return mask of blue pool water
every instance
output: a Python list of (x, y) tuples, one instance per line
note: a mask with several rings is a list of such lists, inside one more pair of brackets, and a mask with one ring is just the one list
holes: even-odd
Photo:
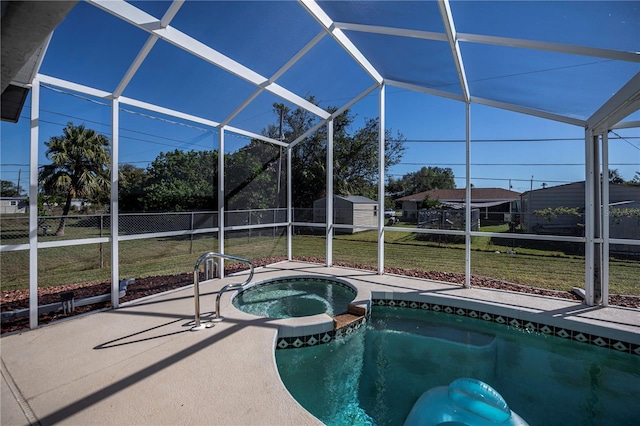
[(258, 284), (245, 290), (233, 299), (233, 305), (242, 311), (259, 316), (274, 318), (286, 318), (307, 316), (325, 313), (333, 316), (347, 311), (347, 306), (355, 297), (356, 291), (347, 285), (335, 280), (318, 278), (286, 278)]
[(446, 386), (459, 377), (471, 377), (487, 383), (503, 396), (509, 407), (531, 425), (636, 425), (640, 416), (640, 360), (637, 356), (492, 323), (430, 311), (376, 306), (367, 327), (324, 345), (276, 351), (276, 358), (282, 380), (294, 397), (309, 411), (327, 425), (402, 425), (416, 400), (426, 391), (437, 386)]

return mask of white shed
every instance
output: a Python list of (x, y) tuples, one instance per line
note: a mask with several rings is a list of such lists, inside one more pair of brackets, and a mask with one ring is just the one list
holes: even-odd
[(13, 214), (26, 213), (27, 208), (27, 204), (26, 197), (0, 197), (0, 214)]
[[(369, 230), (366, 228), (361, 228), (358, 226), (375, 227), (378, 225), (378, 206), (377, 202), (366, 197), (362, 196), (342, 196), (334, 195), (333, 203), (334, 211), (334, 216), (333, 223), (339, 225), (352, 225), (357, 227), (347, 229), (341, 228), (336, 229), (336, 233), (354, 233)], [(326, 222), (326, 197), (314, 201), (314, 223), (320, 223)]]

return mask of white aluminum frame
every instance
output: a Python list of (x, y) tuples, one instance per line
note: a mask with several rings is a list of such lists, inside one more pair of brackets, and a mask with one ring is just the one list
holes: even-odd
[[(162, 18), (158, 19), (124, 1), (86, 0), (91, 4), (149, 34), (147, 40), (112, 92), (86, 86), (47, 75), (37, 74), (31, 84), (29, 240), (29, 244), (3, 245), (0, 251), (29, 250), (29, 322), (31, 329), (38, 326), (38, 248), (45, 248), (111, 242), (111, 301), (114, 308), (118, 308), (119, 266), (119, 241), (147, 238), (158, 235), (167, 236), (218, 232), (219, 252), (224, 253), (225, 230), (287, 226), (287, 258), (292, 259), (292, 231), (294, 226), (317, 226), (313, 224), (293, 222), (292, 189), (292, 148), (323, 126), (327, 125), (326, 242), (327, 265), (331, 267), (334, 229), (351, 225), (336, 226), (333, 221), (333, 119), (377, 88), (379, 92), (379, 181), (378, 196), (379, 220), (376, 229), (378, 233), (378, 273), (384, 273), (384, 236), (386, 230), (434, 234), (465, 235), (465, 287), (470, 287), (471, 266), (470, 243), (472, 236), (490, 236), (583, 243), (585, 247), (585, 287), (587, 304), (592, 305), (598, 302), (595, 298), (596, 286), (601, 286), (602, 304), (606, 307), (609, 288), (609, 269), (608, 256), (610, 243), (640, 246), (640, 241), (609, 238), (609, 191), (607, 179), (600, 182), (600, 172), (608, 170), (608, 130), (615, 128), (640, 127), (639, 121), (620, 122), (640, 108), (640, 73), (638, 73), (586, 120), (475, 96), (470, 93), (459, 42), (514, 47), (640, 63), (640, 53), (530, 40), (462, 33), (457, 33), (448, 0), (437, 0), (445, 32), (441, 33), (333, 21), (314, 0), (298, 0), (302, 6), (320, 25), (321, 31), (270, 78), (265, 77), (169, 25), (185, 1), (174, 0)], [(571, 237), (483, 233), (471, 231), (470, 146), (470, 107), (472, 103), (503, 109), (585, 128), (585, 204), (585, 237)], [(118, 182), (119, 114), (121, 103), (204, 125), (218, 130), (218, 228), (198, 230), (119, 236), (118, 221)], [(384, 227), (385, 96), (387, 85), (464, 102), (466, 125), (466, 223), (464, 231), (447, 231)], [(111, 228), (109, 237), (45, 242), (38, 242), (37, 213), (40, 94), (42, 83), (81, 93), (111, 102), (112, 152), (112, 167), (110, 200)], [(163, 40), (256, 86), (256, 90), (222, 121), (218, 122), (123, 96), (124, 91), (159, 39)], [(283, 223), (234, 227), (224, 227), (224, 156), (225, 132), (230, 132), (287, 148), (287, 221)], [(345, 34), (344, 30), (447, 42), (450, 47), (462, 93), (451, 93), (402, 81), (386, 80)], [(332, 114), (276, 83), (279, 78), (318, 44), (326, 35), (330, 35), (372, 79), (375, 83)], [(264, 90), (319, 117), (318, 124), (293, 142), (289, 143), (230, 126), (230, 122)], [(224, 276), (222, 259), (219, 271)], [(600, 278), (595, 282), (596, 272)]]
[(333, 249), (333, 238), (334, 228), (333, 230), (334, 220), (333, 200), (334, 192), (333, 179), (334, 175), (333, 162), (334, 153), (333, 150), (334, 144), (333, 133), (334, 129), (333, 125), (334, 123), (333, 118), (328, 120), (326, 124), (327, 128), (326, 155), (326, 199), (326, 229), (325, 233), (326, 239), (326, 266), (331, 267), (333, 264), (333, 259), (332, 255)]
[(384, 231), (385, 191), (385, 141), (386, 119), (386, 86), (383, 82), (379, 89), (379, 97), (378, 101), (379, 107), (379, 130), (378, 153), (378, 204), (378, 227), (377, 231), (378, 235), (378, 274), (384, 274), (384, 249), (385, 235)]
[(112, 102), (112, 124), (111, 128), (112, 132), (111, 173), (110, 219), (111, 233), (111, 303), (114, 308), (119, 308), (119, 209), (118, 199), (119, 187), (118, 168), (119, 158), (119, 101), (115, 97)]
[(595, 220), (593, 213), (595, 208), (595, 197), (594, 199), (596, 181), (594, 165), (596, 155), (595, 151), (597, 144), (597, 137), (590, 129), (586, 129), (585, 134), (585, 165), (586, 169), (585, 174), (585, 236), (586, 240), (585, 245), (585, 301), (590, 306), (594, 304), (595, 281), (596, 268), (595, 261)]
[[(602, 179), (601, 200), (601, 235), (602, 239), (601, 248), (602, 253), (601, 264), (601, 278), (602, 282), (601, 295), (601, 302), (602, 306), (608, 306), (609, 286), (609, 255), (610, 243), (609, 239), (610, 227), (610, 214), (609, 179)], [(608, 172), (609, 168), (608, 137), (608, 132), (602, 133), (602, 170)]]
[(31, 97), (30, 147), (29, 186), (29, 297), (29, 324), (32, 329), (38, 327), (38, 226), (38, 173), (39, 139), (39, 121), (40, 99), (40, 82), (37, 78), (32, 82)]
[(322, 118), (327, 118), (330, 114), (308, 101), (273, 82), (254, 71), (237, 62), (195, 39), (168, 25), (161, 27), (161, 21), (128, 3), (105, 0), (87, 0), (87, 1), (119, 18), (124, 20), (140, 29), (158, 37), (218, 67), (276, 95)]
[[(218, 130), (218, 179), (217, 186), (218, 196), (218, 204), (217, 208), (218, 212), (218, 253), (225, 254), (224, 247), (225, 224), (224, 217), (225, 210), (224, 203), (225, 192), (224, 167), (224, 156), (225, 142), (224, 138), (225, 130), (224, 126), (220, 126)], [(220, 257), (219, 260), (219, 277), (224, 279), (224, 258)]]
[(471, 140), (470, 135), (471, 127), (470, 104), (468, 101), (465, 106), (466, 139), (465, 144), (466, 157), (465, 198), (466, 199), (465, 206), (465, 288), (471, 288), (471, 198), (471, 184), (470, 180), (471, 148), (470, 144)]
[(470, 94), (465, 71), (454, 22), (448, 0), (438, 0), (438, 4), (441, 14), (446, 34), (452, 54), (462, 91), (464, 102), (468, 104), (470, 100)]
[(363, 68), (376, 83), (382, 84), (383, 78), (381, 75), (369, 61), (350, 40), (341, 29), (337, 28), (332, 20), (316, 2), (312, 0), (299, 0), (299, 2), (307, 11), (343, 48), (354, 60), (358, 64)]

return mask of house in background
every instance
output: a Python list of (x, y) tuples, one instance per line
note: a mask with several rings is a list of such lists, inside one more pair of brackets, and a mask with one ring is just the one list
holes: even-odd
[[(481, 225), (511, 222), (513, 213), (519, 212), (520, 193), (500, 188), (471, 188), (471, 205), (472, 209), (479, 209)], [(412, 195), (402, 197), (395, 200), (402, 203), (402, 219), (406, 221), (417, 220), (418, 212), (420, 209), (420, 204), (428, 197), (428, 201), (438, 201), (443, 205), (455, 208), (459, 208), (464, 207), (466, 198), (466, 188), (460, 188), (458, 189), (436, 189), (422, 192)]]
[[(333, 223), (340, 225), (351, 225), (355, 228), (343, 229), (336, 229), (336, 233), (346, 233), (351, 234), (367, 230), (367, 228), (360, 228), (357, 226), (378, 227), (378, 203), (375, 201), (363, 196), (342, 196), (334, 195), (333, 202), (334, 216)], [(318, 223), (326, 222), (326, 197), (314, 201), (313, 216), (313, 222)]]
[[(528, 191), (521, 195), (522, 213), (522, 227), (525, 232), (543, 234), (572, 235), (583, 235), (585, 200), (585, 181), (571, 183)], [(640, 218), (637, 214), (629, 216), (617, 215), (620, 210), (635, 210), (640, 208), (640, 186), (624, 184), (609, 184), (609, 205), (612, 213), (610, 217), (610, 238), (623, 238), (640, 239)], [(533, 214), (544, 211), (557, 213), (552, 215)], [(571, 213), (563, 213), (565, 209), (573, 209), (579, 214)]]
[(27, 197), (0, 197), (0, 214), (18, 214), (27, 212)]

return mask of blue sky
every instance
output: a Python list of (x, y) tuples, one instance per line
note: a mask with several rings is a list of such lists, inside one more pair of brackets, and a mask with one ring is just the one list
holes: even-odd
[[(467, 43), (460, 46), (473, 95), (517, 103), (585, 118), (639, 70), (638, 64), (568, 55)], [(584, 132), (583, 128), (473, 104), (471, 108), (471, 179), (475, 187), (510, 187), (518, 192), (584, 179)], [(267, 77), (271, 75), (321, 30), (319, 26), (295, 2), (230, 3), (188, 1), (170, 24)], [(599, 2), (586, 2), (580, 7), (549, 1), (542, 9), (533, 3), (451, 3), (459, 32), (544, 40), (622, 50), (640, 51), (640, 13), (636, 2), (619, 3), (613, 8)], [(81, 1), (55, 33), (40, 72), (107, 91), (113, 91), (149, 35)], [(252, 85), (205, 62), (196, 60), (174, 46), (159, 40), (123, 95), (220, 122), (255, 89)], [(387, 127), (402, 133), (407, 140), (405, 157), (389, 172), (395, 178), (424, 166), (452, 167), (458, 188), (465, 185), (465, 108), (463, 103), (393, 87), (387, 87)], [(321, 106), (341, 106), (374, 83), (330, 37), (326, 37), (277, 82), (300, 96), (315, 95)], [(122, 105), (120, 162), (144, 167), (162, 151), (216, 148), (216, 130)], [(436, 56), (447, 44), (432, 41), (400, 51), (398, 39), (350, 33), (364, 53), (384, 43), (386, 50), (371, 63), (390, 77), (407, 70), (406, 77), (438, 89), (460, 93), (451, 56)], [(69, 120), (110, 135), (110, 111), (106, 101), (64, 93), (54, 88), (42, 87), (40, 141), (59, 134)], [(21, 186), (27, 187), (29, 148), (29, 98), (18, 124), (2, 123), (0, 179), (16, 181), (21, 170)], [(628, 181), (640, 170), (640, 129), (619, 130), (610, 135), (610, 164)], [(230, 124), (256, 132), (277, 121), (270, 105), (283, 100), (264, 92)], [(407, 26), (430, 31), (442, 31), (436, 18), (412, 22), (417, 11), (431, 12), (432, 4), (412, 4), (405, 15), (395, 16), (382, 12), (365, 15), (368, 24), (393, 25), (398, 18)], [(355, 128), (362, 126), (366, 118), (378, 116), (376, 91), (351, 108), (356, 117)], [(150, 14), (161, 17), (168, 3), (134, 2)], [(237, 150), (249, 141), (245, 137), (227, 135), (227, 150)], [(328, 4), (337, 21), (349, 12)], [(600, 31), (586, 30), (586, 24), (599, 17)], [(44, 145), (40, 147), (39, 164), (45, 164)], [(569, 19), (567, 11), (580, 11), (580, 16)], [(523, 22), (519, 26), (513, 23), (515, 15)], [(543, 28), (536, 24), (545, 16)], [(480, 14), (487, 19), (470, 19)]]

